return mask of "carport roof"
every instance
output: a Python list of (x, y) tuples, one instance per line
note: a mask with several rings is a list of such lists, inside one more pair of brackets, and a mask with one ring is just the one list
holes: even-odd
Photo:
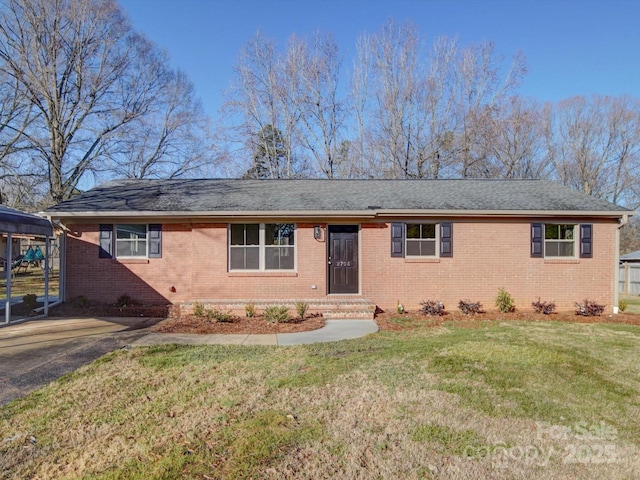
[(0, 232), (5, 233), (30, 235), (45, 236), (53, 236), (53, 229), (51, 224), (47, 219), (31, 214), (0, 205)]

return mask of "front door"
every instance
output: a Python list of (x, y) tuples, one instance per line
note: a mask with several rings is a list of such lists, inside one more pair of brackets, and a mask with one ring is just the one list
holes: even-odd
[(328, 225), (329, 238), (328, 255), (329, 289), (329, 294), (359, 294), (358, 242), (358, 225)]

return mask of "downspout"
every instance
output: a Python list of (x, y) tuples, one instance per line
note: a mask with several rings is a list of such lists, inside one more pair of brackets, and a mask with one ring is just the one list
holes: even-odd
[(9, 232), (7, 235), (6, 264), (5, 270), (6, 282), (6, 290), (5, 313), (5, 323), (7, 326), (10, 322), (11, 310), (11, 277), (12, 271), (11, 267), (12, 259), (12, 234)]
[(45, 235), (45, 249), (44, 272), (44, 309), (43, 311), (45, 316), (48, 316), (49, 290), (49, 272), (50, 250), (50, 239), (49, 235)]
[(618, 314), (619, 310), (619, 269), (620, 247), (620, 229), (627, 225), (629, 221), (629, 216), (630, 215), (626, 214), (619, 218), (619, 224), (615, 232), (615, 241), (614, 264), (614, 274), (613, 303), (612, 308), (613, 314)]
[[(44, 307), (35, 308), (32, 312), (39, 313), (43, 312), (44, 316), (48, 316), (48, 308), (57, 306), (63, 303), (65, 298), (64, 299), (65, 270), (63, 259), (66, 259), (66, 241), (65, 243), (66, 235), (66, 229), (60, 236), (60, 244), (59, 248), (60, 256), (59, 260), (60, 264), (59, 269), (59, 294), (58, 301), (48, 304), (48, 292)], [(47, 259), (49, 258), (50, 252), (46, 252)]]

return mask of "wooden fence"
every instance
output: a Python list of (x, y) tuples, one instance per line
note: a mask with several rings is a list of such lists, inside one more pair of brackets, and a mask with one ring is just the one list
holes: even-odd
[(628, 295), (640, 295), (640, 264), (625, 263), (619, 266), (619, 292)]

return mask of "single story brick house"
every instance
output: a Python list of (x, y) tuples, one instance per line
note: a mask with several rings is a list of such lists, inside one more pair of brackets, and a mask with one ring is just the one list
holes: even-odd
[(554, 301), (559, 310), (574, 309), (574, 302), (589, 299), (605, 305), (610, 313), (617, 304), (618, 243), (619, 229), (634, 212), (550, 182), (537, 180), (287, 180), (185, 179), (181, 180), (124, 180), (104, 184), (49, 209), (46, 214), (64, 226), (66, 233), (62, 286), (66, 300), (81, 296), (111, 303), (124, 294), (148, 304), (202, 301), (227, 304), (249, 302), (275, 303), (305, 300), (319, 305), (342, 301), (365, 301), (384, 310), (395, 308), (398, 301), (411, 311), (419, 308), (421, 300), (441, 300), (449, 310), (455, 310), (460, 299), (478, 301), (491, 310), (500, 287), (513, 295), (518, 308), (529, 311), (532, 300)]

